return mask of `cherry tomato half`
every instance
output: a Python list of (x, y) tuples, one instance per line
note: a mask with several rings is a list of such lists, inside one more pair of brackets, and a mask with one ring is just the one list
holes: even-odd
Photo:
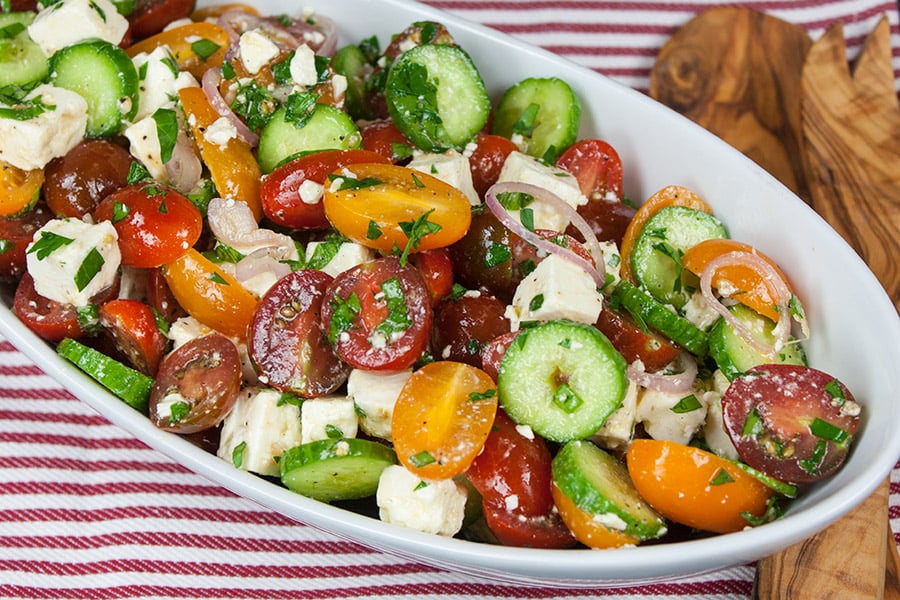
[(622, 162), (617, 152), (608, 142), (598, 139), (583, 139), (570, 146), (557, 160), (556, 165), (575, 176), (582, 192), (589, 200), (620, 200), (622, 196)]
[(754, 367), (733, 381), (721, 399), (725, 429), (742, 459), (750, 466), (777, 479), (793, 483), (813, 482), (834, 473), (843, 462), (860, 421), (860, 408), (847, 388), (833, 376), (813, 368), (799, 365), (771, 364)]
[(387, 253), (397, 248), (404, 249), (410, 244), (413, 251), (424, 250), (449, 246), (464, 236), (471, 221), (471, 207), (467, 198), (461, 191), (430, 175), (396, 165), (371, 163), (347, 165), (330, 175), (339, 179), (325, 186), (324, 209), (329, 222), (342, 234), (362, 245)]
[(49, 221), (52, 217), (51, 212), (43, 204), (39, 204), (24, 215), (18, 217), (0, 218), (0, 277), (17, 278), (26, 270), (26, 248), (32, 242), (35, 232)]
[(214, 333), (198, 338), (191, 339), (166, 356), (161, 363), (149, 400), (149, 415), (155, 426), (168, 431), (184, 434), (201, 431), (217, 426), (234, 405), (240, 389), (241, 377), (240, 358), (235, 344), (224, 336)]
[(413, 144), (396, 126), (391, 119), (373, 121), (360, 128), (361, 144), (363, 149), (379, 154), (387, 161), (395, 164), (403, 162), (412, 157)]
[(172, 21), (189, 16), (194, 9), (195, 0), (139, 0), (134, 11), (128, 17), (131, 27), (132, 34), (136, 39), (144, 38), (159, 32)]
[(264, 177), (259, 192), (262, 211), (268, 219), (277, 225), (295, 229), (329, 229), (330, 225), (325, 215), (321, 194), (313, 196), (313, 192), (303, 192), (302, 187), (305, 183), (323, 185), (327, 185), (326, 178), (329, 173), (349, 164), (388, 162), (381, 155), (365, 150), (348, 149), (350, 150), (328, 150), (307, 155), (288, 162), (275, 169)]
[(450, 298), (444, 300), (435, 307), (434, 326), (432, 333), (432, 349), (440, 359), (462, 362), (481, 368), (482, 364), (481, 351), (485, 344), (510, 330), (510, 322), (505, 315), (506, 305), (495, 297), (485, 293), (466, 294), (456, 299)]
[(132, 161), (132, 157), (125, 148), (106, 140), (93, 139), (81, 142), (63, 156), (52, 160), (45, 168), (45, 178), (43, 193), (48, 206), (56, 216), (80, 218), (89, 213), (109, 194), (127, 185), (128, 175)]
[(203, 226), (202, 215), (193, 203), (177, 191), (154, 184), (137, 184), (119, 189), (102, 200), (92, 214), (96, 221), (110, 220), (118, 233), (123, 265), (144, 268), (158, 267), (175, 260), (187, 252), (199, 239)]
[(322, 307), (322, 325), (336, 353), (346, 362), (357, 368), (399, 370), (411, 367), (427, 347), (433, 320), (433, 314), (428, 291), (417, 269), (410, 265), (403, 267), (397, 257), (383, 257), (357, 266), (340, 273), (328, 287)]
[(490, 433), (497, 407), (497, 388), (489, 376), (479, 369), (465, 364), (449, 361), (438, 361), (426, 365), (413, 373), (404, 385), (395, 404), (392, 420), (392, 436), (397, 457), (408, 469), (426, 479), (446, 479), (465, 472), (482, 448)]
[(102, 304), (99, 309), (99, 322), (110, 335), (115, 345), (127, 358), (134, 368), (150, 376), (155, 376), (168, 341), (158, 326), (152, 309), (146, 304), (137, 300), (127, 299), (113, 299)]
[(44, 170), (38, 169), (26, 171), (0, 160), (0, 217), (7, 217), (20, 215), (32, 206), (36, 201), (45, 178)]
[(339, 359), (330, 346), (322, 329), (320, 313), (325, 290), (334, 279), (323, 271), (299, 270), (282, 277), (268, 291), (259, 303), (250, 326), (248, 341), (250, 357), (259, 374), (264, 377), (268, 385), (306, 398), (325, 395), (340, 386), (349, 374), (350, 366)]
[(490, 134), (479, 134), (475, 140), (475, 148), (469, 157), (469, 162), (474, 188), (482, 199), (485, 193), (498, 179), (503, 165), (510, 153), (519, 149), (512, 141), (502, 136)]
[(629, 364), (640, 359), (648, 372), (655, 372), (662, 369), (677, 358), (679, 351), (667, 338), (637, 324), (629, 314), (615, 310), (605, 304), (595, 325), (610, 341), (613, 345), (623, 356)]
[(428, 289), (433, 305), (445, 298), (451, 293), (453, 286), (453, 264), (447, 248), (439, 248), (431, 250), (426, 250), (410, 255), (410, 261), (419, 271)]
[[(38, 294), (34, 287), (34, 281), (29, 273), (25, 272), (17, 285), (13, 302), (13, 308), (18, 318), (39, 337), (49, 341), (59, 341), (65, 337), (78, 338), (86, 333), (79, 321), (77, 308), (73, 305), (54, 301)], [(91, 298), (91, 304), (101, 304), (118, 295), (118, 277), (115, 284)]]

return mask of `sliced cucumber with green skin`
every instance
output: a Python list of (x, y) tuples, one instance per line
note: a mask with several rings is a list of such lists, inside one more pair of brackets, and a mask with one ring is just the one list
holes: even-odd
[(42, 50), (28, 35), (27, 28), (34, 19), (36, 13), (27, 11), (8, 13), (0, 13), (0, 88), (10, 85), (24, 86), (44, 80), (49, 72), (48, 61)]
[(462, 149), (487, 123), (491, 108), (490, 98), (480, 74), (468, 54), (458, 46), (435, 44), (426, 44), (411, 48), (399, 56), (390, 68), (385, 89), (385, 97), (389, 113), (395, 125), (418, 147), (429, 152), (442, 152), (451, 148)]
[(593, 515), (603, 522), (614, 522), (621, 527), (606, 526), (642, 540), (655, 539), (667, 533), (666, 521), (651, 508), (639, 495), (631, 480), (626, 467), (614, 457), (586, 440), (576, 440), (568, 443), (562, 447), (552, 461), (552, 472), (553, 480), (563, 494), (573, 501), (579, 508)]
[(317, 104), (311, 116), (299, 125), (288, 120), (285, 107), (281, 107), (275, 111), (260, 133), (258, 152), (258, 160), (263, 173), (270, 172), (287, 157), (302, 152), (338, 149), (349, 149), (358, 148), (361, 143), (360, 133), (352, 118), (345, 112), (329, 105)]
[(357, 45), (348, 45), (339, 49), (332, 58), (331, 65), (335, 72), (346, 77), (347, 81), (347, 87), (345, 95), (345, 107), (348, 113), (355, 119), (372, 119), (376, 116), (366, 101), (365, 79), (372, 73), (372, 68), (362, 50)]
[(771, 489), (777, 493), (788, 498), (796, 498), (798, 491), (797, 486), (774, 478), (739, 461), (732, 461), (738, 467), (754, 477)]
[(588, 437), (600, 429), (608, 416), (620, 407), (628, 385), (625, 360), (602, 333), (591, 325), (561, 320), (547, 322), (526, 330), (518, 336), (506, 352), (499, 368), (498, 385), (500, 405), (516, 423), (527, 425), (544, 438), (552, 441), (561, 442)]
[(492, 123), (492, 133), (509, 138), (520, 136), (523, 142), (523, 151), (532, 156), (543, 159), (552, 164), (560, 154), (576, 141), (580, 123), (581, 105), (572, 88), (564, 81), (555, 77), (545, 78), (527, 78), (514, 85), (505, 92), (498, 105)]
[(57, 346), (57, 353), (71, 362), (133, 408), (144, 414), (148, 414), (148, 401), (154, 382), (152, 378), (102, 353), (71, 338), (64, 338)]
[(139, 81), (137, 72), (130, 58), (121, 48), (103, 40), (91, 40), (66, 47), (54, 54), (50, 61), (50, 81), (55, 85), (76, 92), (86, 100), (88, 107), (88, 119), (86, 135), (90, 137), (112, 136), (121, 132), (137, 113), (139, 97)]
[(365, 498), (376, 494), (380, 474), (386, 467), (398, 463), (393, 449), (374, 441), (352, 438), (337, 438), (320, 440), (293, 447), (282, 454), (279, 461), (282, 483), (294, 492), (325, 502)]
[(677, 314), (645, 292), (625, 280), (621, 280), (613, 290), (611, 296), (614, 302), (626, 309), (635, 319), (638, 323), (642, 323), (667, 337), (681, 347), (698, 357), (703, 357), (707, 354), (708, 346), (708, 335), (691, 322)]
[[(774, 356), (764, 354), (755, 348), (740, 335), (721, 317), (713, 326), (709, 333), (709, 353), (725, 376), (731, 381), (751, 368), (759, 365), (771, 363), (783, 363), (801, 365), (809, 365), (803, 347), (798, 343), (789, 344)], [(759, 341), (770, 345), (774, 343), (773, 331), (775, 323), (746, 306), (738, 304), (729, 309), (736, 319), (746, 327)]]
[(691, 277), (695, 282), (697, 277), (682, 268), (681, 259), (685, 251), (700, 242), (708, 239), (728, 237), (726, 228), (716, 217), (703, 211), (681, 206), (667, 206), (651, 217), (644, 226), (635, 241), (630, 258), (632, 271), (637, 282), (659, 301), (680, 308), (687, 303), (693, 290), (689, 289)]

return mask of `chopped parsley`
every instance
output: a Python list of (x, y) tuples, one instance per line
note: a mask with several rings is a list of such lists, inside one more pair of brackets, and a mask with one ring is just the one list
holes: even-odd
[(318, 95), (310, 93), (296, 93), (290, 95), (284, 104), (284, 120), (299, 129), (306, 125), (315, 111), (317, 104)]
[(498, 243), (491, 243), (491, 245), (487, 248), (483, 263), (486, 268), (491, 268), (501, 264), (511, 259), (511, 252), (508, 247)]
[(552, 401), (554, 404), (568, 414), (574, 413), (583, 403), (583, 399), (567, 384), (563, 383), (557, 387), (553, 394)]
[(170, 410), (170, 424), (176, 424), (182, 421), (187, 416), (190, 411), (190, 407), (186, 401), (178, 401), (173, 403), (172, 404)]
[(694, 394), (689, 395), (680, 399), (678, 403), (671, 407), (671, 411), (675, 413), (685, 413), (694, 411), (702, 408), (702, 405)]
[(196, 55), (200, 57), (202, 61), (205, 61), (222, 47), (209, 39), (202, 38), (191, 43), (191, 48)]
[(724, 469), (720, 468), (713, 477), (710, 481), (710, 486), (717, 486), (725, 484), (734, 482), (734, 480), (730, 474)]
[(375, 240), (381, 237), (383, 234), (382, 230), (374, 220), (370, 220), (367, 228), (367, 232), (366, 237), (370, 240)]
[(409, 316), (404, 293), (398, 277), (396, 276), (384, 281), (381, 285), (381, 292), (388, 309), (388, 313), (384, 321), (376, 327), (376, 331), (384, 334), (386, 338), (390, 338), (392, 334), (405, 331), (412, 325), (412, 321)]
[(419, 468), (436, 462), (435, 457), (429, 452), (424, 450), (409, 457), (410, 462), (414, 467)]
[(242, 440), (242, 442), (235, 446), (232, 452), (232, 463), (236, 468), (240, 469), (243, 463), (243, 456), (247, 446), (246, 442)]
[(158, 136), (162, 162), (167, 163), (171, 158), (177, 141), (178, 131), (178, 124), (177, 115), (174, 110), (165, 108), (159, 108), (153, 113), (152, 117), (155, 122)]
[(435, 209), (430, 209), (414, 221), (408, 222), (404, 221), (397, 224), (407, 237), (408, 241), (400, 256), (400, 260), (401, 266), (406, 266), (409, 253), (417, 249), (425, 236), (436, 233), (441, 230), (441, 225), (428, 220), (428, 217)]
[(29, 254), (35, 254), (38, 260), (44, 259), (58, 249), (73, 242), (74, 238), (70, 238), (48, 231), (41, 231), (40, 238), (31, 245), (27, 252)]
[(469, 394), (468, 399), (471, 402), (475, 402), (489, 399), (494, 398), (497, 394), (497, 388), (492, 388), (482, 392), (472, 392)]
[(358, 297), (355, 293), (351, 293), (345, 300), (337, 296), (331, 301), (332, 313), (331, 319), (329, 324), (328, 337), (329, 342), (333, 345), (337, 342), (341, 334), (349, 330), (355, 321), (361, 310), (361, 305)]
[(537, 114), (540, 109), (540, 105), (536, 103), (530, 103), (522, 112), (517, 120), (512, 126), (512, 133), (528, 137), (532, 135), (534, 130), (538, 124), (537, 121)]
[(100, 271), (105, 263), (105, 260), (100, 252), (96, 248), (92, 248), (85, 257), (74, 276), (74, 282), (78, 291), (83, 291)]

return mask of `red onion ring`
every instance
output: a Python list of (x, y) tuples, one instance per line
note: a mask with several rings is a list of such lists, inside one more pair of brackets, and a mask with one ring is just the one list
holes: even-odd
[[(526, 241), (549, 254), (556, 254), (577, 265), (590, 275), (599, 289), (605, 285), (605, 264), (596, 238), (583, 218), (563, 200), (548, 190), (529, 184), (517, 182), (499, 182), (490, 187), (485, 194), (485, 203), (502, 224)], [(566, 215), (575, 226), (582, 232), (580, 224), (588, 230), (593, 241), (593, 248), (590, 247), (591, 241), (586, 245), (594, 258), (593, 262), (583, 258), (567, 248), (562, 247), (540, 236), (524, 227), (499, 201), (498, 196), (507, 192), (528, 194), (539, 200), (546, 201), (555, 209)], [(580, 222), (578, 225), (571, 215), (575, 215)]]
[(646, 371), (642, 362), (638, 360), (627, 366), (627, 377), (642, 387), (665, 393), (678, 393), (687, 392), (694, 388), (698, 372), (698, 367), (695, 359), (686, 352), (680, 352), (678, 357), (672, 364), (678, 363), (682, 368), (682, 372), (670, 374), (662, 372), (651, 373)]
[[(704, 268), (700, 276), (701, 293), (710, 306), (748, 343), (762, 353), (771, 356), (780, 351), (789, 341), (792, 318), (789, 307), (791, 292), (776, 270), (765, 260), (753, 253), (741, 251), (733, 251), (721, 255), (711, 260)], [(768, 344), (759, 340), (741, 323), (737, 320), (731, 312), (712, 291), (712, 280), (719, 268), (736, 264), (744, 264), (762, 274), (773, 297), (773, 302), (776, 306), (779, 318), (772, 332), (775, 338), (774, 344)]]
[(291, 269), (289, 265), (284, 262), (284, 257), (278, 255), (284, 254), (278, 246), (273, 248), (261, 248), (249, 254), (236, 263), (235, 268), (235, 277), (242, 285), (260, 273), (273, 273), (277, 280), (290, 273)]
[(255, 147), (259, 141), (259, 136), (250, 129), (231, 109), (221, 94), (218, 87), (221, 80), (221, 72), (219, 68), (209, 68), (204, 72), (201, 83), (202, 88), (210, 103), (219, 115), (226, 118), (234, 125), (238, 135), (252, 147)]

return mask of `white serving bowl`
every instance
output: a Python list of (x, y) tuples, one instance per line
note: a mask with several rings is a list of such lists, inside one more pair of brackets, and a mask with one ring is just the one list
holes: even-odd
[(713, 135), (647, 97), (555, 55), (517, 41), (505, 35), (417, 3), (401, 0), (304, 0), (297, 2), (250, 0), (264, 14), (296, 13), (308, 5), (335, 19), (344, 44), (377, 34), (384, 48), (390, 36), (416, 20), (440, 20), (472, 56), (495, 98), (508, 86), (528, 76), (558, 76), (570, 83), (583, 103), (582, 137), (601, 137), (616, 147), (624, 163), (626, 196), (639, 201), (668, 184), (686, 185), (706, 200), (726, 224), (733, 238), (753, 244), (780, 263), (805, 303), (813, 332), (806, 346), (810, 364), (841, 379), (864, 407), (863, 420), (850, 457), (837, 475), (812, 487), (790, 506), (784, 519), (753, 529), (705, 539), (616, 550), (546, 550), (500, 547), (414, 532), (306, 498), (234, 467), (175, 435), (161, 431), (55, 354), (54, 350), (25, 328), (9, 309), (12, 294), (6, 291), (0, 311), (0, 332), (67, 389), (117, 425), (182, 464), (238, 494), (302, 522), (365, 545), (428, 564), (508, 582), (549, 584), (570, 587), (604, 587), (674, 578), (749, 562), (773, 553), (820, 531), (864, 500), (889, 473), (900, 454), (900, 377), (900, 319), (881, 285), (854, 251), (810, 208), (760, 168)]

